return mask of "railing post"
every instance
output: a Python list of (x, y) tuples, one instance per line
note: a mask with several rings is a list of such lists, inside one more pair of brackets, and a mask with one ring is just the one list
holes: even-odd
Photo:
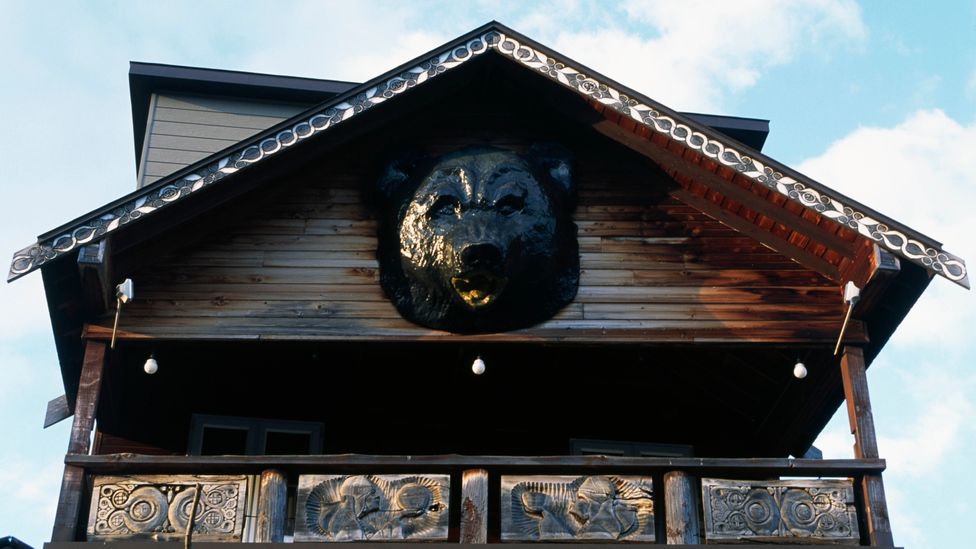
[(694, 478), (683, 471), (672, 471), (664, 474), (664, 494), (666, 526), (666, 543), (677, 545), (696, 545), (701, 543), (700, 534), (699, 507)]
[(284, 539), (284, 532), (286, 516), (287, 488), (287, 478), (281, 471), (269, 469), (262, 472), (260, 480), (258, 500), (257, 523), (255, 541), (259, 543), (282, 543)]
[[(74, 416), (67, 454), (88, 454), (90, 450), (90, 440), (98, 405), (100, 389), (106, 354), (106, 346), (105, 342), (88, 340), (85, 344), (85, 349), (77, 394), (75, 399)], [(85, 489), (85, 470), (80, 466), (66, 465), (64, 471), (51, 541), (75, 541), (78, 533), (79, 524), (84, 522), (80, 517)]]
[(461, 498), (460, 543), (465, 544), (487, 544), (488, 471), (481, 469), (463, 470), (462, 477)]
[[(855, 436), (854, 454), (856, 458), (879, 458), (877, 442), (866, 377), (866, 370), (863, 353), (861, 347), (845, 346), (841, 360), (841, 370), (851, 432)], [(870, 474), (863, 477), (860, 487), (864, 507), (863, 512), (869, 540), (871, 545), (889, 547), (894, 545), (889, 519), (882, 478), (880, 474)]]

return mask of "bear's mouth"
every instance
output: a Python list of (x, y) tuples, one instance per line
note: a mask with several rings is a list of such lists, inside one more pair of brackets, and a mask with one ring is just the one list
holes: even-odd
[(452, 287), (465, 304), (474, 309), (487, 306), (494, 302), (507, 283), (507, 278), (500, 277), (484, 270), (451, 277)]

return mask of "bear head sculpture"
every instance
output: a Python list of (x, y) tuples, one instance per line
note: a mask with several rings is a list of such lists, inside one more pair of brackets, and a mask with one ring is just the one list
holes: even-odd
[(469, 148), (435, 158), (415, 156), (391, 162), (378, 181), (381, 215), (378, 254), (381, 286), (404, 318), (420, 325), (460, 333), (495, 332), (527, 327), (548, 319), (576, 297), (579, 275), (579, 260), (576, 228), (571, 219), (575, 198), (569, 153), (556, 145), (536, 145), (524, 154), (493, 148)]

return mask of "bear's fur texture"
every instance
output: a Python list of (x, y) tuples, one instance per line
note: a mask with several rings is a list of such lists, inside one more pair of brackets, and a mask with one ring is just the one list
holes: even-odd
[(524, 154), (488, 147), (468, 148), (436, 158), (416, 157), (391, 162), (378, 182), (381, 214), (378, 250), (381, 286), (404, 318), (420, 325), (458, 333), (478, 333), (504, 331), (530, 326), (548, 319), (576, 297), (579, 277), (579, 260), (576, 227), (571, 218), (575, 197), (568, 151), (554, 145), (535, 146)]

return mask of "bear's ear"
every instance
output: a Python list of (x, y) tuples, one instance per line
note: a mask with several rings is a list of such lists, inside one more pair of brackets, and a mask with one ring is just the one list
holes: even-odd
[(562, 192), (568, 197), (574, 196), (575, 189), (572, 170), (571, 154), (569, 150), (557, 143), (539, 143), (532, 146), (526, 154), (527, 159), (543, 171)]
[(423, 156), (418, 153), (412, 152), (399, 155), (389, 162), (378, 178), (376, 184), (376, 190), (383, 201), (389, 201), (402, 190), (405, 185), (412, 180), (419, 167), (423, 162)]

